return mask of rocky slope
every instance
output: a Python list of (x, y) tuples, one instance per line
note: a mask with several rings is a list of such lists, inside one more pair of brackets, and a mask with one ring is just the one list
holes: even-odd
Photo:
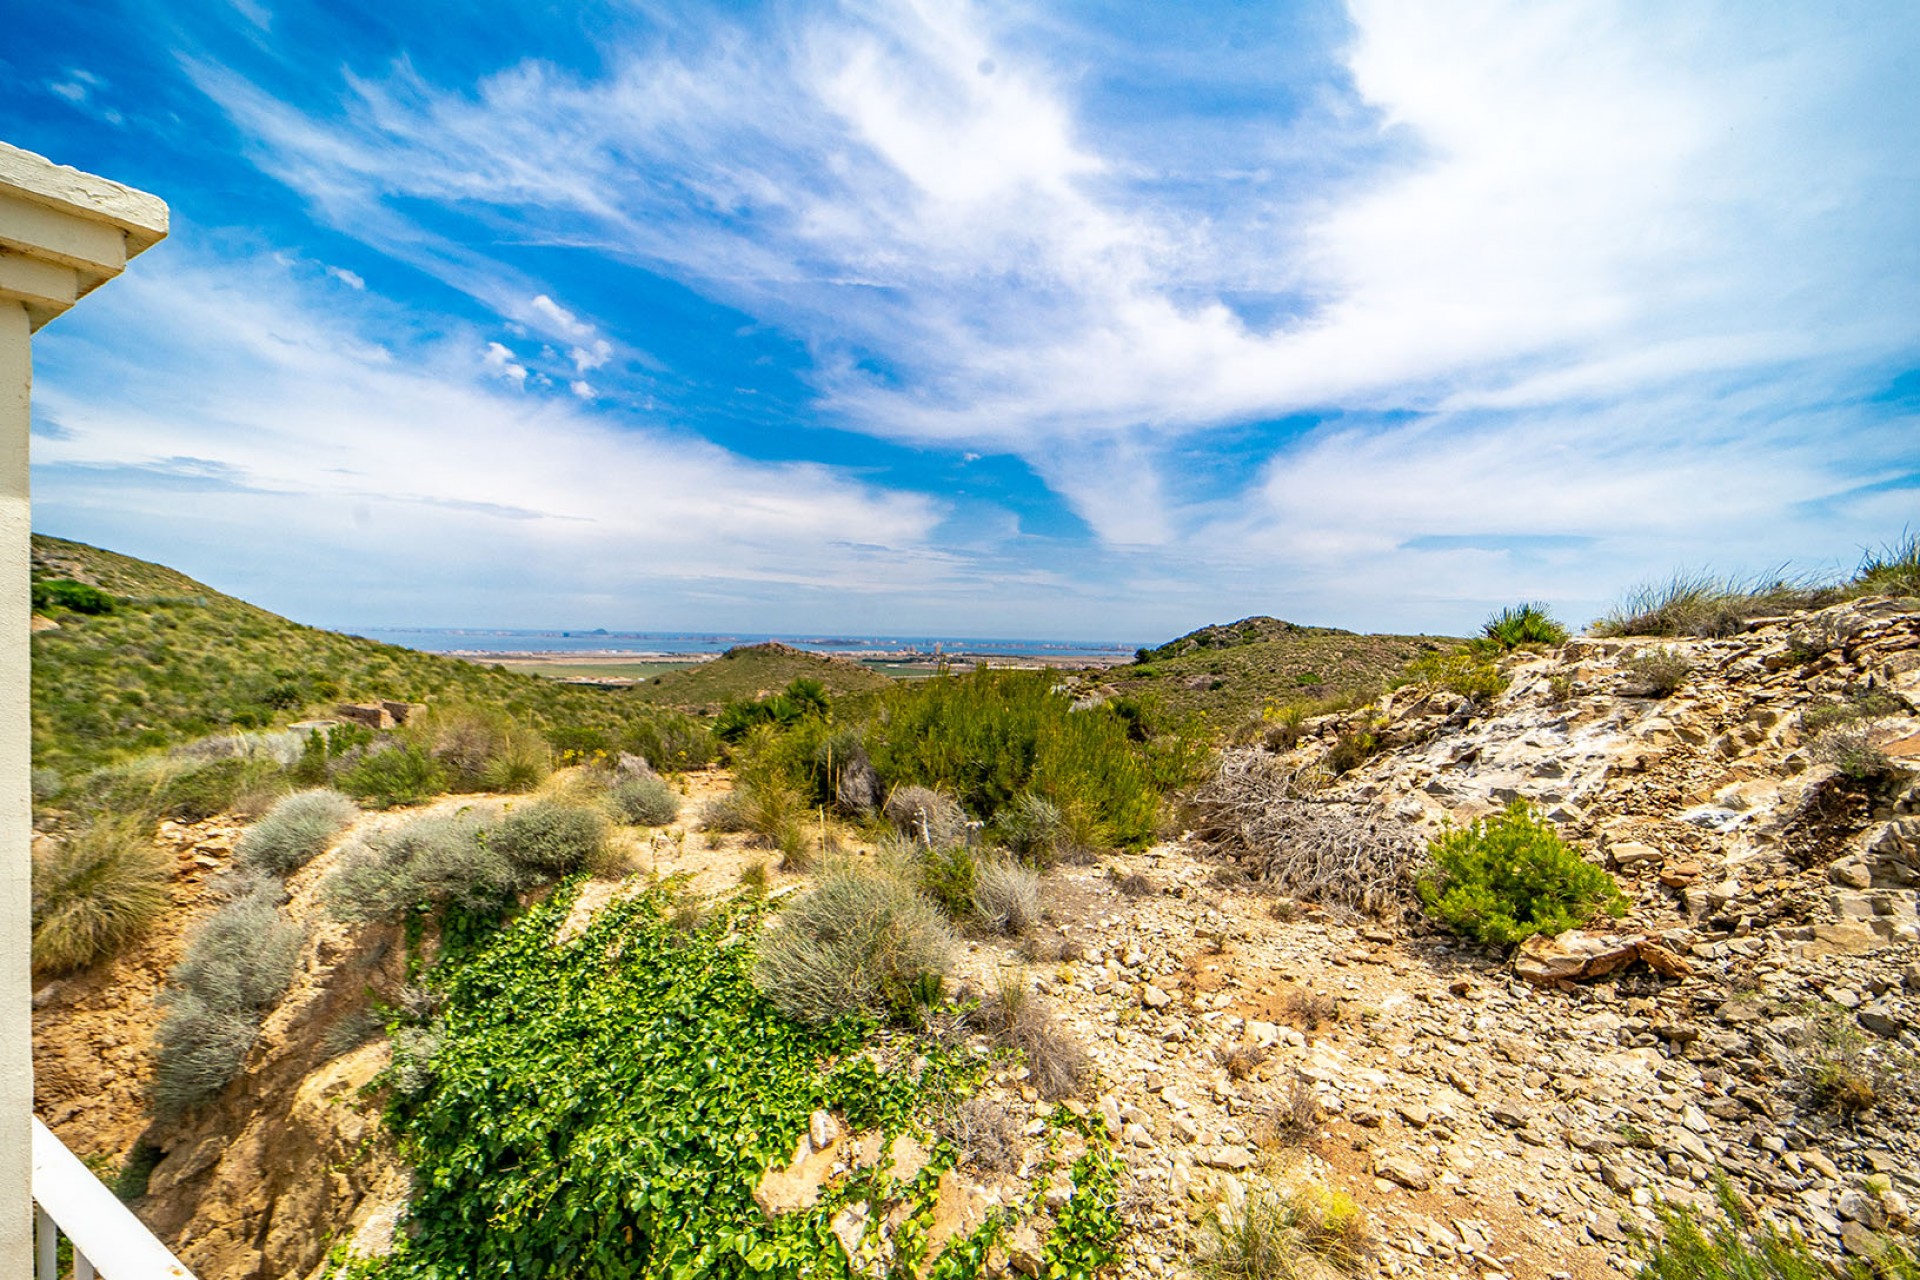
[[(1685, 960), (1683, 977), (1631, 964), (1595, 981), (1528, 983), (1501, 957), (1429, 929), (1416, 912), (1381, 920), (1280, 897), (1247, 873), (1287, 855), (1287, 836), (1260, 858), (1237, 858), (1193, 833), (1145, 852), (1050, 872), (1048, 926), (1027, 940), (972, 939), (956, 976), (980, 990), (1022, 986), (1042, 996), (1088, 1053), (1093, 1071), (1074, 1105), (1104, 1115), (1124, 1157), (1125, 1274), (1186, 1274), (1211, 1215), (1269, 1183), (1330, 1185), (1361, 1203), (1377, 1247), (1369, 1265), (1385, 1275), (1591, 1277), (1632, 1268), (1630, 1240), (1660, 1202), (1704, 1203), (1719, 1172), (1752, 1205), (1835, 1255), (1873, 1250), (1882, 1234), (1911, 1231), (1920, 1180), (1910, 1068), (1920, 1047), (1920, 617), (1912, 603), (1867, 600), (1703, 641), (1586, 640), (1506, 660), (1507, 691), (1479, 705), (1444, 691), (1405, 688), (1369, 710), (1316, 721), (1288, 752), (1234, 756), (1320, 805), (1414, 840), (1526, 798), (1617, 873), (1633, 904), (1616, 929)], [(141, 1140), (165, 1148), (140, 1209), (206, 1278), (306, 1274), (332, 1238), (379, 1239), (404, 1195), (405, 1180), (360, 1089), (385, 1059), (381, 1042), (343, 1050), (334, 1030), (400, 982), (394, 940), (324, 922), (310, 906), (324, 857), (292, 883), (294, 911), (312, 925), (299, 979), (267, 1024), (244, 1077), (188, 1129), (145, 1129), (137, 1094), (153, 1026), (152, 984), (179, 947), (177, 928), (100, 973), (40, 990), (36, 1031), (42, 1112), (77, 1150), (112, 1160)], [(1035, 1166), (1034, 1124), (1047, 1107), (1025, 1068), (1009, 1067), (980, 1096), (1017, 1120), (1005, 1175), (964, 1167), (942, 1194), (954, 1221), (1022, 1193), (1007, 1179)], [(690, 818), (633, 851), (642, 872), (690, 872), (700, 892), (727, 893), (760, 856), (733, 836), (689, 835)], [(196, 884), (224, 860), (234, 832), (213, 824), (167, 833), (182, 855), (182, 925), (197, 908)], [(1345, 775), (1325, 771), (1329, 748), (1364, 731), (1377, 750)], [(1030, 1241), (1014, 1240), (989, 1260), (998, 1270), (1032, 1268)], [(695, 799), (727, 785), (713, 773), (694, 777)], [(797, 890), (805, 878), (773, 872), (772, 892)], [(820, 1149), (838, 1141), (834, 1117), (820, 1116)], [(611, 884), (583, 896), (583, 911), (618, 892)]]

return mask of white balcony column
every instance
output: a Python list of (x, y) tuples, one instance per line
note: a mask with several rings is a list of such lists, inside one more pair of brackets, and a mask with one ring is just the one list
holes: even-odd
[(126, 261), (168, 234), (168, 208), (157, 198), (50, 161), (0, 142), (0, 1277), (33, 1275), (31, 974), (30, 625), (30, 517), (28, 471), (32, 334), (124, 268)]

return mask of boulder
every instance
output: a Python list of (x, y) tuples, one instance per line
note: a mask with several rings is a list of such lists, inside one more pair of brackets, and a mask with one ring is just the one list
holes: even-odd
[(1691, 966), (1680, 956), (1647, 934), (1602, 935), (1579, 930), (1570, 930), (1553, 937), (1538, 935), (1521, 944), (1513, 962), (1517, 975), (1537, 984), (1596, 979), (1637, 962), (1644, 963), (1666, 977), (1684, 977), (1691, 973)]

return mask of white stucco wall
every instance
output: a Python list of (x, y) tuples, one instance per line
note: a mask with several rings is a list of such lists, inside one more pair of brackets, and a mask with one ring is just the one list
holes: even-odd
[(129, 258), (163, 238), (168, 232), (168, 208), (157, 198), (0, 142), (0, 1278), (32, 1275), (31, 799), (30, 640), (30, 512), (28, 486), (32, 333), (121, 271)]
[(0, 300), (0, 1276), (31, 1275), (31, 977), (30, 646), (28, 452), (30, 377), (30, 326), (24, 304)]

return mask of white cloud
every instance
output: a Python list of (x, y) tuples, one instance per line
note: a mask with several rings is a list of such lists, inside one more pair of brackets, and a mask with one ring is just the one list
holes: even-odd
[(483, 366), (495, 375), (524, 388), (528, 378), (528, 370), (524, 364), (520, 363), (511, 349), (496, 341), (489, 341), (486, 346), (482, 359)]
[(575, 380), (569, 384), (569, 389), (574, 396), (584, 400), (590, 400), (594, 398), (595, 392), (591, 384), (584, 380)]
[[(608, 421), (574, 400), (504, 392), (462, 360), (459, 340), (416, 343), (405, 320), (374, 300), (329, 314), (289, 270), (265, 263), (190, 264), (177, 253), (115, 283), (85, 314), (42, 337), (37, 399), (64, 429), (35, 443), (41, 506), (50, 513), (94, 510), (100, 520), (138, 527), (142, 542), (186, 542), (191, 557), (225, 556), (231, 528), (247, 527), (246, 556), (270, 605), (288, 596), (336, 621), (370, 617), (355, 610), (357, 583), (388, 582), (404, 619), (407, 601), (457, 620), (539, 622), (542, 605), (594, 598), (618, 621), (693, 621), (700, 593), (829, 592), (836, 598), (946, 580), (962, 568), (928, 541), (943, 513), (927, 499), (875, 490), (821, 465), (755, 463), (697, 439)], [(271, 571), (275, 558), (330, 567), (311, 583), (293, 584)], [(491, 373), (514, 367), (507, 348), (490, 343)], [(359, 330), (386, 332), (399, 348), (367, 343)], [(484, 613), (488, 591), (526, 590), (493, 603), (501, 612)], [(176, 485), (196, 483), (188, 518)], [(124, 344), (125, 333), (154, 334), (152, 342)]]
[(356, 291), (364, 291), (366, 287), (365, 279), (352, 270), (336, 266), (327, 266), (326, 273), (330, 276), (340, 281)]
[[(1918, 17), (1893, 7), (1856, 17), (1784, 7), (1637, 8), (1353, 0), (1351, 38), (1321, 95), (1332, 104), (1282, 121), (1219, 163), (1243, 176), (1193, 197), (1099, 145), (1105, 134), (1079, 110), (1073, 69), (1047, 65), (1045, 40), (997, 9), (928, 3), (813, 9), (771, 33), (713, 25), (704, 43), (610, 51), (601, 80), (527, 61), (472, 86), (436, 87), (402, 64), (383, 77), (351, 76), (342, 119), (310, 119), (220, 68), (195, 67), (196, 80), (252, 132), (260, 165), (304, 193), (326, 217), (559, 340), (578, 374), (606, 366), (611, 344), (511, 265), (423, 234), (392, 196), (494, 207), (530, 236), (639, 262), (808, 340), (826, 412), (872, 434), (1022, 455), (1112, 544), (1158, 543), (1204, 562), (1223, 534), (1310, 575), (1347, 557), (1375, 557), (1385, 584), (1500, 586), (1497, 555), (1455, 551), (1390, 559), (1408, 538), (1455, 533), (1565, 534), (1673, 553), (1674, 545), (1742, 547), (1855, 531), (1873, 505), (1849, 487), (1914, 466), (1912, 439), (1844, 407), (1920, 345), (1920, 237), (1915, 215)], [(1323, 408), (1361, 414), (1365, 432), (1337, 425), (1248, 462), (1257, 484), (1233, 510), (1183, 496), (1178, 450), (1203, 448), (1219, 428)], [(1363, 146), (1337, 185), (1318, 186), (1328, 149)]]

